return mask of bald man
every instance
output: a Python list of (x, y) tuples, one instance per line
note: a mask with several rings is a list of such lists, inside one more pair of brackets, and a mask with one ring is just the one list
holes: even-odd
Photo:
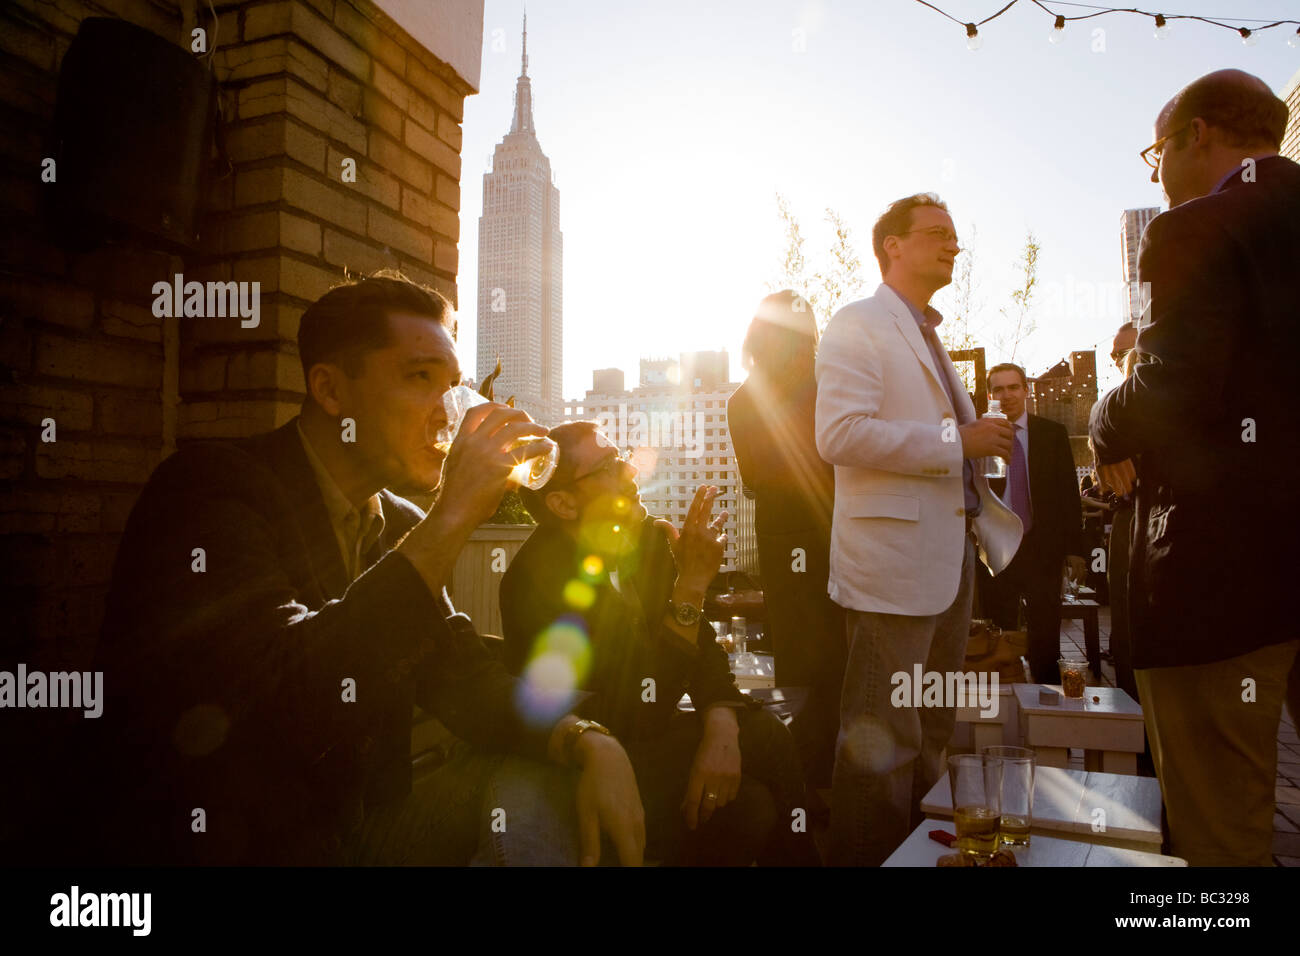
[(1158, 114), (1154, 143), (1144, 154), (1172, 209), (1152, 221), (1140, 242), (1139, 281), (1150, 285), (1150, 306), (1140, 323), (1134, 373), (1097, 404), (1090, 425), (1103, 483), (1126, 495), (1137, 478), (1129, 595), (1134, 667), (1154, 762), (1164, 796), (1172, 852), (1197, 866), (1271, 865), (1277, 733), (1288, 678), (1300, 648), (1289, 599), (1299, 572), (1300, 515), (1293, 488), (1300, 435), (1295, 407), (1293, 363), (1300, 341), (1295, 281), (1300, 255), (1300, 166), (1276, 154), (1287, 122), (1287, 108), (1260, 79), (1238, 71), (1220, 71), (1200, 78), (1178, 93)]

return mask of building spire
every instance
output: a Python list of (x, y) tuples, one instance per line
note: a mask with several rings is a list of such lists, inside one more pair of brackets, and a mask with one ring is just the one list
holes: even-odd
[(526, 49), (526, 9), (523, 21), (523, 44), (522, 48), (521, 73), (517, 81), (515, 101), (515, 111), (511, 127), (511, 133), (525, 132), (533, 133), (533, 125), (530, 79), (527, 74), (528, 59)]

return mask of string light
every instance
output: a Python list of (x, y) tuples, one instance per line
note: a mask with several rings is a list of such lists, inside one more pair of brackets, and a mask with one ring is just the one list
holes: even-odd
[[(1225, 23), (1219, 18), (1188, 14), (1166, 14), (1131, 8), (1114, 8), (1062, 0), (1046, 0), (1057, 6), (1071, 7), (1092, 11), (1074, 16), (1065, 16), (1048, 7), (1043, 0), (1029, 0), (1053, 18), (1053, 28), (1048, 37), (1052, 44), (1063, 42), (1066, 22), (1073, 20), (1083, 20), (1114, 13), (1127, 13), (1151, 18), (1154, 22), (1154, 35), (1156, 39), (1167, 39), (1172, 33), (1171, 19), (1194, 20), (1237, 32), (1246, 46), (1257, 46), (1259, 32), (1281, 26), (1297, 26), (1296, 33), (1288, 39), (1288, 47), (1300, 47), (1300, 20), (1281, 20), (1270, 22), (1264, 20), (1238, 17), (1227, 17), (1237, 23)], [(927, 0), (915, 0), (948, 19), (965, 27), (967, 48), (973, 51), (982, 48), (983, 39), (978, 28), (1000, 16), (1021, 1), (1009, 0), (1001, 9), (982, 20), (964, 23)], [(1243, 23), (1254, 23), (1253, 27), (1240, 26)]]

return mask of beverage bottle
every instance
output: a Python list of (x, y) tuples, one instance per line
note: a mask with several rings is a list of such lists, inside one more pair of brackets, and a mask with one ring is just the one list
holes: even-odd
[[(1007, 478), (1007, 464), (1004, 459), (995, 455), (983, 458), (983, 475), (987, 478)], [(999, 400), (989, 400), (987, 413), (982, 417), (1006, 420), (1007, 416), (1001, 411), (1001, 404)]]

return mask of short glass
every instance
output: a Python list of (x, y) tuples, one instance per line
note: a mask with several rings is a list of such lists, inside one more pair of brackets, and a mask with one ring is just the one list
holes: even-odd
[[(519, 440), (511, 446), (512, 450), (536, 442), (543, 442), (549, 447), (547, 451), (523, 460), (512, 469), (509, 477), (512, 482), (536, 491), (545, 486), (553, 474), (558, 463), (558, 445), (550, 439), (533, 437)], [(468, 386), (458, 385), (449, 389), (442, 397), (449, 422), (433, 436), (431, 443), (448, 455), (468, 409), (488, 403), (488, 399)]]
[(1000, 760), (983, 755), (961, 754), (948, 757), (949, 777), (957, 838), (954, 845), (958, 851), (979, 858), (988, 858), (998, 849), (999, 841), (1001, 779), (1004, 766)]
[(999, 838), (1002, 845), (1019, 846), (1029, 846), (1031, 833), (1036, 755), (1032, 749), (1010, 746), (990, 746), (981, 751), (984, 756), (1001, 761), (1002, 766), (1001, 787), (999, 801)]
[(1063, 696), (1072, 699), (1080, 699), (1084, 697), (1088, 668), (1086, 661), (1060, 658), (1058, 662), (1060, 673)]

